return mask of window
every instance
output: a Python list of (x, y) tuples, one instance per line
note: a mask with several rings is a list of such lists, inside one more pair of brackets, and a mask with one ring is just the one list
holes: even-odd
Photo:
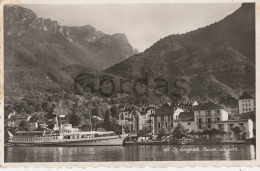
[(173, 129), (173, 122), (171, 122), (171, 126)]
[(173, 116), (171, 116), (171, 121), (173, 121)]
[(165, 124), (165, 128), (169, 128), (166, 126), (168, 126), (166, 122)]
[(154, 120), (157, 121), (157, 116), (154, 116)]
[(207, 113), (209, 116), (211, 114), (210, 110), (208, 110)]
[(161, 121), (164, 121), (164, 116), (161, 116)]
[(220, 110), (216, 110), (216, 113), (220, 113)]
[(211, 118), (207, 118), (207, 123), (211, 123)]
[(242, 126), (245, 124), (241, 123), (238, 125)]
[(233, 124), (230, 124), (229, 126), (230, 130), (233, 126)]
[(203, 128), (201, 127), (203, 126), (199, 125), (199, 129)]
[(188, 122), (188, 125), (190, 125), (190, 122)]
[(220, 119), (221, 118), (217, 117), (217, 121), (220, 121)]
[(200, 123), (202, 123), (203, 119), (202, 121), (202, 118), (199, 118), (198, 121)]
[(159, 122), (158, 124), (158, 128), (162, 127), (161, 126)]
[(211, 128), (211, 125), (208, 125), (208, 128)]

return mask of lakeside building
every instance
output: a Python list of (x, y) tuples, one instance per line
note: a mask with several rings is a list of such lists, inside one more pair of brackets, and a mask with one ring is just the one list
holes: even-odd
[(190, 132), (195, 130), (196, 129), (196, 125), (194, 121), (194, 112), (190, 111), (192, 112), (181, 112), (179, 115), (178, 120), (174, 122), (174, 127), (175, 127), (180, 123), (186, 130)]
[(228, 112), (222, 107), (212, 102), (209, 102), (204, 104), (196, 106), (194, 109), (194, 120), (196, 124), (196, 129), (199, 130), (209, 129), (213, 128), (212, 126), (213, 122), (224, 121), (228, 120)]
[[(155, 134), (159, 134), (159, 132), (163, 129), (165, 129), (166, 133), (169, 133), (173, 131), (174, 127), (173, 120), (174, 122), (174, 111), (176, 110), (176, 106), (166, 103), (158, 109), (157, 109), (153, 115), (151, 115), (153, 124), (153, 128), (152, 133)], [(179, 108), (178, 113), (183, 112), (183, 110)], [(178, 117), (178, 114), (175, 114), (175, 117)]]
[(138, 111), (136, 112), (137, 116), (137, 120), (138, 124), (137, 130), (141, 130), (145, 127), (147, 127), (151, 128), (152, 126), (152, 120), (151, 115), (154, 114), (155, 114), (156, 108), (154, 107), (140, 107)]
[[(224, 136), (223, 134), (223, 139), (245, 139), (252, 138), (254, 137), (253, 130), (253, 121), (250, 119), (237, 119), (239, 120), (234, 120), (218, 121), (213, 124), (213, 128), (214, 128), (223, 132), (225, 132)], [(237, 127), (237, 132), (236, 132), (232, 129), (234, 128)]]
[(130, 131), (136, 132), (143, 129), (144, 127), (148, 127), (151, 128), (152, 126), (152, 122), (151, 115), (155, 113), (156, 108), (154, 107), (146, 107), (140, 106), (142, 107), (134, 106), (121, 106), (119, 109), (119, 118), (118, 123), (120, 126), (124, 126), (126, 128)]
[(238, 101), (239, 107), (239, 112), (240, 114), (248, 112), (255, 111), (255, 103), (254, 98), (253, 98), (248, 94), (246, 93), (248, 92), (244, 92), (242, 96), (240, 97)]
[(214, 103), (210, 102), (197, 106), (194, 110), (194, 118), (196, 125), (195, 130), (203, 131), (203, 130), (215, 128), (223, 133), (223, 135), (222, 139), (224, 140), (228, 140), (253, 138), (253, 121), (250, 119), (237, 119), (229, 120), (228, 116), (228, 112), (222, 107)]
[(119, 106), (119, 115), (118, 124), (121, 126), (123, 126), (131, 132), (133, 131), (134, 125), (134, 119), (133, 112), (134, 107), (133, 106), (129, 106), (121, 105), (123, 106)]
[(238, 106), (234, 106), (232, 107), (227, 107), (226, 110), (227, 110), (229, 114), (234, 115), (239, 114), (239, 107)]
[(179, 123), (180, 123), (188, 130), (193, 130), (197, 127), (195, 127), (194, 114), (194, 110), (198, 104), (195, 100), (193, 103), (189, 102), (185, 104), (183, 103), (178, 104), (178, 103), (173, 104), (171, 103), (166, 103), (158, 108), (155, 112), (155, 113), (151, 115), (153, 128), (152, 133), (156, 134), (160, 133), (160, 131), (164, 130), (166, 134), (170, 134), (178, 124)]

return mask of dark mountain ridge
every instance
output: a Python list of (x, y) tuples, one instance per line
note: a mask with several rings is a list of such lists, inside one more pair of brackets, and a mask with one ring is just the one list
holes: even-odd
[(32, 10), (17, 6), (4, 6), (4, 37), (5, 51), (4, 49), (5, 58), (4, 62), (5, 66), (5, 95), (10, 96), (14, 94), (22, 95), (27, 92), (52, 91), (73, 91), (73, 83), (74, 79), (72, 76), (81, 71), (82, 72), (97, 72), (122, 60), (135, 53), (135, 51), (129, 43), (126, 36), (123, 34), (108, 35), (100, 31), (89, 25), (76, 27), (70, 27), (62, 26), (56, 21), (49, 19), (39, 18)]
[[(134, 55), (123, 61), (105, 70), (104, 72), (125, 77), (134, 80), (148, 74), (150, 80), (157, 78), (163, 78), (168, 80), (169, 84), (169, 97), (174, 100), (196, 99), (217, 101), (223, 97), (229, 97), (236, 98), (245, 90), (253, 94), (255, 93), (255, 5), (252, 3), (245, 3), (236, 11), (222, 20), (208, 26), (180, 35), (170, 35), (160, 40), (147, 49), (142, 53)], [(177, 80), (178, 86), (171, 84)]]
[[(32, 10), (20, 7), (21, 6), (5, 6), (5, 20), (6, 24), (5, 29), (7, 30), (6, 35), (8, 37), (20, 37), (31, 36), (27, 38), (37, 39), (42, 42), (41, 37), (34, 35), (29, 35), (25, 33), (38, 32), (47, 32), (52, 35), (59, 36), (59, 40), (63, 36), (73, 45), (80, 51), (84, 53), (83, 61), (80, 61), (81, 64), (88, 64), (97, 70), (102, 70), (110, 66), (123, 60), (132, 55), (136, 52), (130, 44), (124, 34), (118, 34), (110, 35), (106, 34), (101, 31), (97, 31), (94, 27), (90, 25), (73, 27), (61, 26), (57, 21), (53, 21), (50, 19), (39, 18)], [(49, 39), (45, 41), (53, 41)]]

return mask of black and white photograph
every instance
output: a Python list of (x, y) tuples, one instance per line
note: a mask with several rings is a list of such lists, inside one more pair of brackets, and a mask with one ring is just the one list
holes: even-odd
[(78, 162), (132, 162), (132, 168), (137, 161), (196, 161), (256, 161), (256, 89), (256, 11), (256, 2), (190, 3), (93, 3), (51, 3), (39, 4), (33, 3), (3, 4), (3, 44), (4, 106), (3, 127), (1, 132), (4, 136), (3, 145), (3, 163)]

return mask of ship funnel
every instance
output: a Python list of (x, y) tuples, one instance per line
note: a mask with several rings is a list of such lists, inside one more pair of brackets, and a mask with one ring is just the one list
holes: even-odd
[(59, 130), (58, 121), (58, 119), (56, 115), (53, 115), (53, 130)]

